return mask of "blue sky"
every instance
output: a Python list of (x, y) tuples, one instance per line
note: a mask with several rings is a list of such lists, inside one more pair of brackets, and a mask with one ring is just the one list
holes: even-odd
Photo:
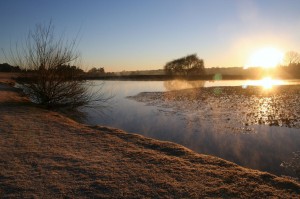
[[(272, 46), (284, 51), (292, 50), (300, 52), (300, 0), (294, 0), (79, 0), (0, 0), (0, 48), (8, 51), (12, 43), (23, 41), (29, 30), (34, 28), (35, 24), (42, 23), (47, 24), (51, 19), (55, 27), (56, 34), (64, 34), (66, 38), (74, 38), (79, 33), (80, 40), (78, 48), (82, 56), (82, 65), (87, 68), (94, 67), (105, 67), (105, 71), (140, 70), (161, 69), (166, 62), (195, 52), (199, 57), (204, 59), (206, 67), (221, 67), (242, 66), (253, 51), (265, 46)], [(0, 56), (0, 63), (6, 61), (1, 51)]]

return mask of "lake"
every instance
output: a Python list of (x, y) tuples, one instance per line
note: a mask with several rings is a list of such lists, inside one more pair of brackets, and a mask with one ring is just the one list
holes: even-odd
[[(174, 142), (182, 145), (194, 151), (209, 155), (213, 155), (236, 163), (246, 167), (270, 172), (279, 175), (300, 176), (293, 171), (293, 165), (289, 167), (283, 167), (283, 162), (300, 165), (299, 154), (300, 156), (300, 132), (299, 128), (294, 128), (254, 124), (245, 126), (238, 124), (229, 128), (222, 128), (229, 122), (235, 119), (229, 118), (220, 122), (208, 121), (202, 119), (191, 111), (179, 111), (173, 107), (163, 106), (141, 102), (127, 97), (134, 96), (142, 92), (161, 92), (178, 90), (191, 88), (206, 87), (239, 86), (245, 88), (250, 85), (258, 85), (262, 83), (259, 80), (255, 81), (240, 80), (206, 81), (183, 81), (176, 80), (172, 81), (105, 81), (104, 91), (114, 95), (109, 108), (101, 109), (93, 109), (85, 108), (81, 109), (86, 115), (81, 121), (90, 125), (101, 125), (115, 127), (126, 131), (130, 133), (134, 133), (161, 140)], [(291, 80), (289, 81), (275, 81), (271, 83), (288, 85), (293, 84), (300, 84), (300, 80)], [(94, 81), (95, 85), (99, 84), (103, 81)], [(263, 82), (267, 84), (271, 82)]]

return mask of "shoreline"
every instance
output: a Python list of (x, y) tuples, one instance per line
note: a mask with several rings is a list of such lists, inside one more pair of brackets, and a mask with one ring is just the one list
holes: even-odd
[[(250, 76), (243, 74), (228, 74), (226, 73), (224, 74), (216, 72), (218, 73), (214, 73), (199, 75), (192, 75), (188, 76), (184, 75), (174, 75), (156, 74), (152, 75), (140, 74), (132, 74), (128, 75), (116, 74), (113, 75), (109, 74), (100, 74), (102, 75), (94, 74), (84, 73), (82, 77), (83, 80), (98, 80), (121, 81), (168, 81), (174, 80), (197, 81), (207, 81), (230, 80), (259, 80), (267, 76), (271, 76), (275, 79), (286, 80), (296, 79), (300, 79), (300, 75), (288, 75), (264, 74), (266, 75), (261, 74), (257, 76), (250, 75)], [(0, 81), (4, 78), (10, 81), (15, 81), (11, 79), (18, 79), (20, 76), (20, 74), (25, 74), (21, 72), (0, 72)]]
[(205, 197), (262, 197), (297, 198), (300, 194), (300, 184), (294, 181), (267, 173), (242, 167), (220, 158), (196, 153), (178, 144), (151, 139), (135, 134), (130, 134), (118, 129), (100, 126), (90, 126), (78, 123), (56, 112), (42, 109), (32, 105), (22, 96), (18, 90), (2, 84), (0, 88), (0, 134), (1, 138), (0, 153), (0, 195), (13, 198), (24, 197), (50, 198), (55, 197), (93, 197), (116, 198), (147, 197), (154, 198), (161, 197), (165, 198), (184, 197), (194, 198)]
[(265, 90), (258, 87), (249, 87), (246, 89), (240, 86), (232, 87), (223, 87), (191, 88), (182, 90), (161, 92), (142, 92), (136, 95), (127, 97), (141, 103), (145, 106), (155, 107), (164, 115), (171, 117), (172, 121), (178, 121), (188, 133), (176, 134), (176, 138), (175, 142), (181, 143), (197, 152), (214, 155), (236, 163), (242, 166), (269, 172), (278, 175), (294, 177), (299, 180), (300, 178), (298, 171), (300, 166), (297, 158), (300, 149), (299, 146), (300, 136), (299, 132), (300, 124), (300, 110), (297, 102), (300, 100), (300, 85), (277, 86), (270, 90)]

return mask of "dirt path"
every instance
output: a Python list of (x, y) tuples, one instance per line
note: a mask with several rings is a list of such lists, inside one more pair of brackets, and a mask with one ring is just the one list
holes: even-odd
[(120, 130), (104, 127), (91, 127), (80, 124), (57, 113), (41, 109), (32, 105), (14, 89), (2, 84), (0, 88), (0, 198), (63, 198), (67, 197), (74, 198), (192, 198), (215, 197), (239, 197), (248, 198), (259, 197), (300, 198), (300, 185), (295, 182), (263, 172), (243, 168), (227, 161), (215, 157), (198, 154), (176, 144), (158, 141), (140, 136), (126, 133)]

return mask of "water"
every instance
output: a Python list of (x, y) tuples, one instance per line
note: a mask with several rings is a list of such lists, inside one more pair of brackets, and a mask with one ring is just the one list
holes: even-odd
[[(280, 165), (284, 162), (288, 162), (294, 158), (294, 153), (300, 151), (300, 130), (296, 128), (278, 127), (262, 125), (254, 125), (246, 127), (252, 129), (253, 133), (247, 133), (247, 130), (243, 133), (224, 133), (220, 127), (212, 122), (208, 122), (194, 117), (188, 113), (179, 112), (171, 108), (166, 108), (153, 105), (149, 106), (144, 103), (129, 99), (126, 97), (136, 95), (141, 92), (156, 92), (183, 89), (197, 87), (222, 86), (245, 86), (250, 82), (235, 80), (233, 81), (217, 81), (213, 82), (203, 81), (191, 81), (187, 82), (183, 81), (105, 81), (105, 90), (115, 95), (110, 109), (106, 109), (104, 113), (90, 109), (84, 109), (86, 116), (83, 121), (88, 124), (109, 126), (121, 129), (131, 133), (142, 134), (142, 135), (160, 140), (175, 142), (200, 153), (217, 156), (246, 167), (269, 172), (280, 175), (288, 175), (298, 177), (295, 173), (289, 169), (284, 168)], [(283, 84), (299, 84), (299, 81), (288, 81)], [(231, 128), (226, 131), (231, 132)]]

